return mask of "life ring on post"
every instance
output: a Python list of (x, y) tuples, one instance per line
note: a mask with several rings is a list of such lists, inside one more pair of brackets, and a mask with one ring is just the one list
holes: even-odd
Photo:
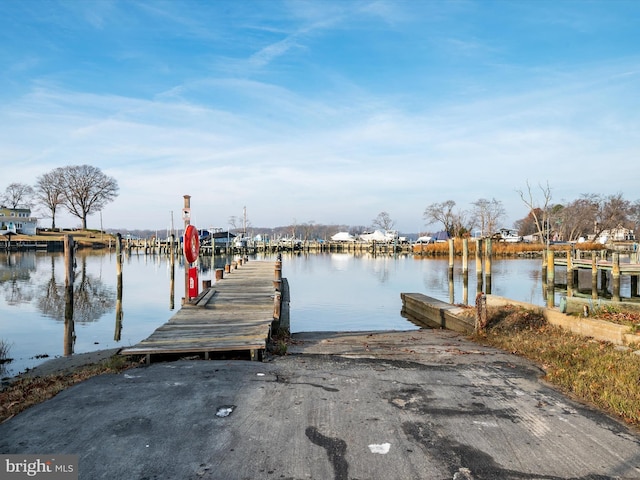
[(197, 229), (192, 225), (188, 225), (185, 230), (184, 235), (184, 240), (183, 245), (184, 253), (186, 260), (190, 263), (194, 262), (198, 259), (200, 245), (199, 244), (199, 234)]

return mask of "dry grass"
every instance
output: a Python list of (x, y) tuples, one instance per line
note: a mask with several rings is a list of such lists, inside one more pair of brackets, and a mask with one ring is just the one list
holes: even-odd
[(51, 232), (43, 231), (39, 231), (37, 235), (23, 235), (19, 234), (11, 237), (11, 243), (24, 242), (31, 243), (35, 242), (62, 241), (65, 235), (71, 235), (76, 243), (81, 247), (91, 247), (97, 244), (108, 244), (110, 237), (113, 244), (115, 242), (115, 238), (112, 234), (102, 233), (98, 230), (73, 230), (71, 231)]
[[(546, 249), (546, 245), (538, 243), (508, 243), (496, 241), (492, 241), (492, 254), (495, 256), (518, 256), (536, 254), (541, 254)], [(413, 252), (419, 254), (436, 256), (449, 255), (449, 246), (448, 242), (441, 242), (431, 244), (415, 245)], [(581, 251), (599, 251), (603, 249), (602, 244), (592, 243), (582, 243), (577, 246)], [(550, 249), (555, 252), (565, 252), (571, 250), (571, 245), (565, 244), (551, 245)], [(455, 253), (458, 257), (462, 255), (463, 245), (462, 239), (454, 239), (454, 245)], [(477, 245), (475, 241), (468, 241), (469, 255), (475, 255)]]
[(636, 427), (640, 426), (640, 357), (631, 350), (623, 350), (612, 344), (574, 335), (554, 326), (548, 325), (542, 316), (515, 306), (488, 309), (489, 322), (486, 334), (474, 336), (475, 341), (496, 347), (530, 359), (540, 364), (546, 372), (546, 380), (560, 388), (562, 391), (613, 415)]
[(26, 377), (18, 379), (0, 391), (0, 423), (14, 416), (28, 408), (51, 398), (63, 390), (92, 377), (107, 373), (117, 373), (138, 365), (138, 361), (117, 355), (100, 363), (76, 369), (71, 373), (52, 375), (40, 377)]

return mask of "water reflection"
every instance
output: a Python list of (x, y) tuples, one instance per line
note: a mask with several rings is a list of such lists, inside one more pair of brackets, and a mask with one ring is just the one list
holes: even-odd
[[(175, 299), (184, 296), (184, 262), (182, 256), (125, 254), (120, 263), (115, 253), (103, 254), (79, 251), (77, 255), (72, 295), (73, 305), (72, 323), (67, 321), (63, 259), (61, 255), (20, 252), (0, 255), (0, 338), (12, 345), (11, 355), (17, 360), (6, 369), (10, 375), (41, 362), (35, 357), (44, 354), (52, 356), (61, 355), (66, 351), (82, 352), (134, 344), (147, 337), (175, 313)], [(291, 328), (292, 332), (326, 330), (346, 331), (361, 330), (411, 329), (413, 325), (401, 317), (401, 293), (419, 293), (453, 303), (474, 304), (477, 291), (482, 291), (482, 271), (478, 288), (475, 262), (470, 261), (467, 270), (457, 258), (450, 278), (447, 259), (361, 254), (301, 254), (283, 255), (282, 274), (288, 280), (291, 291)], [(491, 279), (493, 294), (543, 306), (548, 300), (548, 291), (542, 279), (540, 259), (493, 259)], [(204, 256), (199, 263), (201, 281), (213, 276), (216, 268), (222, 268), (236, 258), (224, 256)], [(581, 290), (590, 286), (590, 272), (581, 272)], [(248, 260), (275, 260), (275, 256), (259, 256)], [(623, 280), (623, 291), (629, 290), (628, 281)], [(562, 290), (557, 287), (553, 296), (562, 295)]]
[(28, 283), (36, 269), (34, 256), (8, 252), (1, 257), (3, 262), (0, 262), (0, 291), (4, 300), (7, 305), (16, 305), (31, 302), (35, 291), (33, 286)]

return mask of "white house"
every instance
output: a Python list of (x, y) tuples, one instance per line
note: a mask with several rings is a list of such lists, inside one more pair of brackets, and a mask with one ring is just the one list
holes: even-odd
[(623, 227), (620, 225), (613, 229), (607, 230), (603, 230), (599, 235), (597, 239), (598, 243), (604, 244), (610, 241), (631, 241), (635, 240), (635, 236), (633, 230)]
[(9, 233), (28, 235), (36, 235), (37, 227), (37, 218), (31, 216), (31, 210), (28, 208), (9, 208), (4, 206), (0, 206), (0, 235), (5, 235)]

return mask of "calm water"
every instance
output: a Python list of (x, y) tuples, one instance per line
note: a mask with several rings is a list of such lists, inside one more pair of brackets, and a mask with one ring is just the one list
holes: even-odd
[[(283, 274), (289, 281), (291, 293), (291, 331), (412, 329), (416, 327), (400, 316), (402, 292), (419, 292), (441, 300), (462, 303), (465, 297), (460, 264), (456, 265), (453, 285), (449, 286), (446, 259), (422, 259), (411, 256), (380, 256), (343, 254), (283, 256)], [(175, 294), (170, 291), (171, 272), (168, 259), (163, 256), (133, 255), (124, 259), (123, 269), (122, 328), (116, 341), (116, 260), (114, 254), (80, 253), (76, 259), (76, 276), (74, 287), (75, 353), (132, 345), (147, 337), (176, 312), (184, 295), (184, 270), (182, 264), (175, 264)], [(63, 355), (64, 325), (64, 272), (62, 255), (30, 252), (4, 253), (0, 254), (0, 339), (9, 344), (9, 356), (15, 360), (3, 366), (0, 376), (12, 376), (51, 358)], [(494, 260), (491, 293), (543, 306), (540, 260), (517, 260)], [(470, 261), (468, 303), (474, 303), (476, 284), (474, 263)], [(211, 258), (202, 260), (200, 280), (212, 279)], [(222, 267), (227, 259), (215, 257), (215, 267)], [(275, 261), (275, 257), (255, 257), (259, 260), (267, 259)]]

